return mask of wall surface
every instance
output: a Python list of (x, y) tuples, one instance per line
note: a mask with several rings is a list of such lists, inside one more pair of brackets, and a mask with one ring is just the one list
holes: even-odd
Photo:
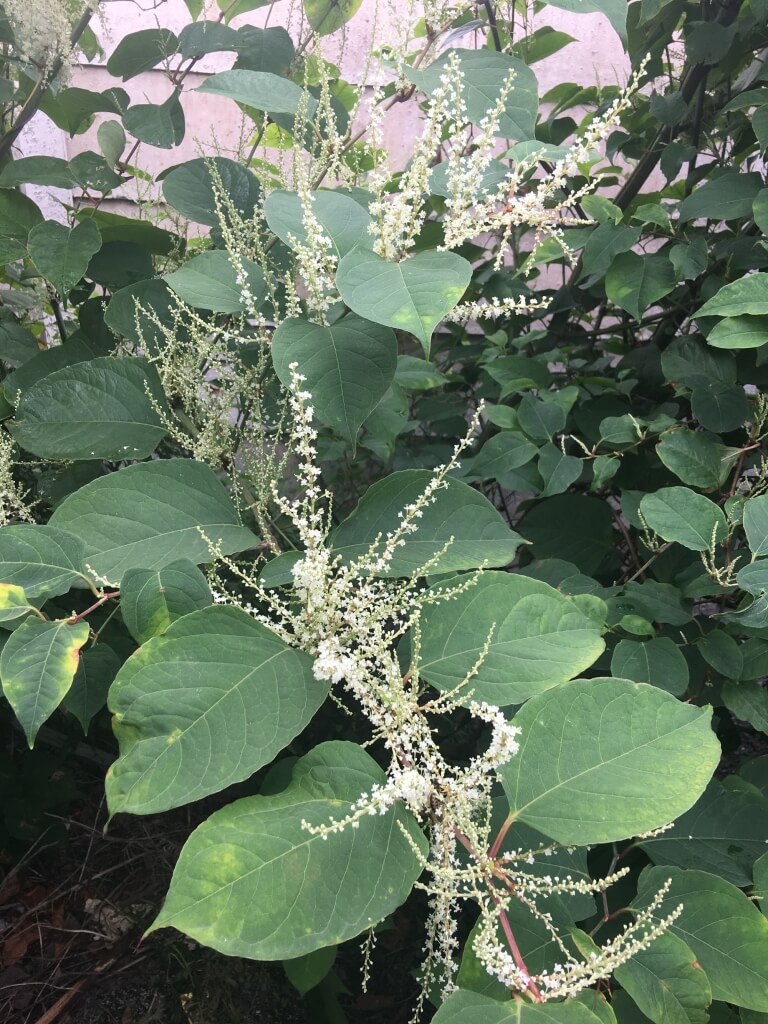
[[(554, 55), (533, 65), (541, 96), (560, 82), (569, 81), (584, 85), (624, 83), (629, 67), (619, 39), (602, 14), (572, 14), (551, 8), (536, 18), (533, 28), (548, 24), (572, 36), (576, 40)], [(241, 143), (243, 125), (237, 107), (229, 100), (193, 91), (209, 73), (231, 66), (232, 54), (208, 54), (188, 76), (182, 99), (187, 125), (183, 143), (170, 151), (142, 145), (132, 162), (155, 175), (167, 167), (203, 154), (236, 152)], [(378, 42), (394, 40), (409, 6), (405, 0), (379, 0), (377, 13), (377, 0), (366, 0), (350, 23), (342, 52), (327, 43), (326, 55), (339, 64), (346, 80), (359, 82), (376, 19)], [(107, 56), (124, 36), (143, 28), (162, 26), (177, 32), (191, 20), (183, 0), (163, 0), (156, 6), (145, 0), (147, 9), (133, 0), (115, 0), (104, 5), (104, 14), (92, 24)], [(71, 139), (39, 112), (22, 135), (18, 150), (25, 154), (43, 154), (70, 158), (85, 150), (97, 150), (96, 129), (110, 115), (98, 115), (92, 129)], [(402, 166), (412, 137), (419, 131), (419, 113), (415, 104), (397, 106), (384, 124), (385, 143), (393, 166)], [(137, 76), (123, 85), (133, 102), (163, 103), (172, 90), (164, 71), (156, 69)], [(289, 18), (294, 4), (280, 0), (275, 4), (233, 19), (232, 26), (285, 24), (290, 30)], [(91, 64), (83, 63), (73, 71), (71, 84), (100, 91), (115, 84), (104, 68), (105, 58), (96, 58)], [(72, 194), (62, 190), (29, 187), (29, 192), (48, 217), (65, 218), (62, 203), (72, 202)], [(102, 203), (102, 208), (124, 212), (139, 199), (152, 198), (140, 183), (130, 182)], [(209, 0), (208, 17), (214, 18), (219, 14), (214, 0)], [(467, 45), (472, 37), (463, 37), (458, 45)]]

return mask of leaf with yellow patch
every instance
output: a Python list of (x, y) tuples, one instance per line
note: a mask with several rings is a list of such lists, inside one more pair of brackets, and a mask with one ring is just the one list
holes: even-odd
[(0, 622), (11, 621), (24, 615), (32, 610), (23, 588), (7, 583), (0, 583)]
[(4, 692), (24, 730), (31, 749), (40, 727), (59, 705), (70, 688), (79, 664), (79, 651), (88, 639), (89, 628), (86, 622), (72, 624), (65, 620), (43, 621), (30, 617), (14, 631), (6, 643), (0, 655), (0, 677)]

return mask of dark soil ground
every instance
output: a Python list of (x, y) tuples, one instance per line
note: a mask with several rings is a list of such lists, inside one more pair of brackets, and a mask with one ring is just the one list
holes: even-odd
[[(149, 817), (118, 816), (104, 833), (107, 818), (103, 797), (103, 772), (113, 756), (108, 743), (74, 744), (44, 731), (41, 749), (26, 753), (15, 734), (0, 755), (0, 1020), (4, 1024), (407, 1024), (418, 989), (412, 975), (419, 963), (422, 943), (420, 895), (395, 914), (378, 936), (368, 993), (361, 994), (361, 951), (357, 941), (342, 946), (331, 974), (302, 999), (287, 978), (281, 963), (260, 963), (219, 955), (168, 928), (141, 941), (141, 934), (159, 910), (181, 847), (192, 829), (217, 807), (242, 794), (242, 788), (176, 811)], [(718, 776), (730, 774), (746, 759), (768, 753), (768, 738), (743, 723), (727, 722), (719, 730), (725, 749)]]
[(218, 806), (241, 794), (231, 792), (182, 810), (149, 817), (119, 816), (104, 833), (103, 771), (112, 756), (94, 759), (94, 746), (25, 753), (13, 737), (12, 769), (0, 762), (0, 805), (6, 820), (0, 823), (0, 1018), (1, 1024), (338, 1024), (398, 1024), (409, 1019), (417, 988), (410, 971), (417, 966), (423, 939), (414, 916), (399, 911), (378, 938), (368, 994), (360, 995), (361, 954), (358, 942), (342, 947), (331, 975), (303, 999), (288, 980), (281, 963), (260, 963), (224, 956), (200, 946), (169, 928), (142, 941), (140, 937), (159, 909), (181, 846), (193, 828)]

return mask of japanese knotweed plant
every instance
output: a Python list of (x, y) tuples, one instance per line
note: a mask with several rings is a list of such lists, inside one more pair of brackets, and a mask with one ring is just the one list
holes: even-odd
[[(105, 781), (110, 815), (160, 813), (240, 785), (245, 795), (214, 812), (189, 835), (153, 930), (168, 926), (227, 954), (286, 962), (288, 971), (322, 984), (331, 947), (362, 936), (367, 979), (376, 936), (398, 908), (417, 917), (424, 936), (413, 1014), (447, 1022), (632, 1020), (636, 1008), (658, 1024), (703, 1024), (711, 1000), (768, 1013), (767, 924), (746, 894), (762, 843), (743, 822), (760, 817), (759, 771), (729, 789), (711, 780), (720, 755), (706, 688), (679, 686), (681, 648), (693, 647), (723, 672), (761, 656), (723, 631), (708, 645), (688, 636), (668, 579), (681, 577), (693, 602), (718, 590), (718, 612), (733, 630), (764, 630), (766, 533), (763, 399), (754, 399), (742, 438), (721, 444), (644, 396), (656, 378), (638, 359), (622, 367), (614, 345), (587, 359), (578, 339), (662, 298), (673, 264), (657, 244), (635, 253), (641, 230), (621, 221), (623, 207), (596, 192), (625, 127), (650, 117), (643, 84), (661, 77), (657, 59), (637, 59), (627, 88), (581, 98), (599, 109), (559, 138), (556, 115), (538, 120), (537, 79), (524, 59), (549, 33), (519, 37), (520, 17), (495, 5), (410, 5), (424, 25), (388, 48), (373, 40), (362, 83), (344, 83), (319, 41), (345, 26), (361, 3), (308, 2), (291, 7), (290, 28), (229, 25), (228, 8), (176, 33), (154, 27), (119, 44), (106, 66), (127, 82), (156, 54), (171, 87), (165, 103), (126, 105), (116, 89), (87, 108), (116, 115), (93, 154), (55, 170), (105, 194), (127, 179), (140, 144), (172, 148), (184, 134), (180, 95), (199, 56), (232, 45), (236, 63), (199, 87), (240, 106), (242, 151), (182, 162), (163, 176), (158, 200), (211, 234), (183, 239), (164, 222), (126, 221), (91, 204), (62, 225), (46, 220), (12, 184), (30, 174), (22, 160), (0, 170), (0, 200), (14, 213), (8, 290), (19, 308), (31, 301), (23, 273), (43, 275), (61, 344), (44, 349), (17, 319), (0, 318), (0, 334), (19, 367), (3, 382), (9, 422), (3, 445), (0, 619), (9, 634), (0, 654), (2, 689), (31, 746), (58, 707), (87, 728), (107, 704), (120, 752)], [(665, 356), (664, 371), (697, 411), (732, 389), (731, 371), (685, 334)], [(757, 273), (697, 309), (745, 338), (763, 330)], [(654, 462), (708, 493), (733, 475), (722, 503), (682, 485), (610, 489), (654, 441)], [(532, 288), (548, 263), (607, 290), (598, 315), (580, 307), (563, 340), (550, 343), (575, 307), (575, 286)], [(402, 168), (389, 165), (385, 120), (407, 102), (421, 106), (420, 131)], [(82, 97), (62, 90), (45, 102), (54, 117), (79, 127)], [(701, 246), (685, 236), (674, 262), (688, 274)], [(745, 718), (762, 708), (723, 686)], [(727, 604), (733, 588), (756, 599), (745, 608)], [(619, 412), (636, 386), (642, 411)], [(596, 3), (625, 32), (614, 3)], [(666, 230), (666, 209), (642, 213)]]

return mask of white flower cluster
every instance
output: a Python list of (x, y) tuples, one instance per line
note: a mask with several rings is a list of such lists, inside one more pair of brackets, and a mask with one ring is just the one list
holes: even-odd
[(70, 35), (73, 21), (88, 7), (95, 8), (98, 0), (89, 0), (88, 4), (72, 0), (4, 0), (3, 6), (14, 31), (17, 52), (22, 59), (32, 60), (48, 68), (57, 58), (66, 58), (70, 49)]
[(14, 474), (14, 468), (17, 464), (15, 456), (15, 447), (13, 439), (4, 429), (0, 429), (0, 527), (17, 522), (35, 522), (23, 488), (17, 481)]

